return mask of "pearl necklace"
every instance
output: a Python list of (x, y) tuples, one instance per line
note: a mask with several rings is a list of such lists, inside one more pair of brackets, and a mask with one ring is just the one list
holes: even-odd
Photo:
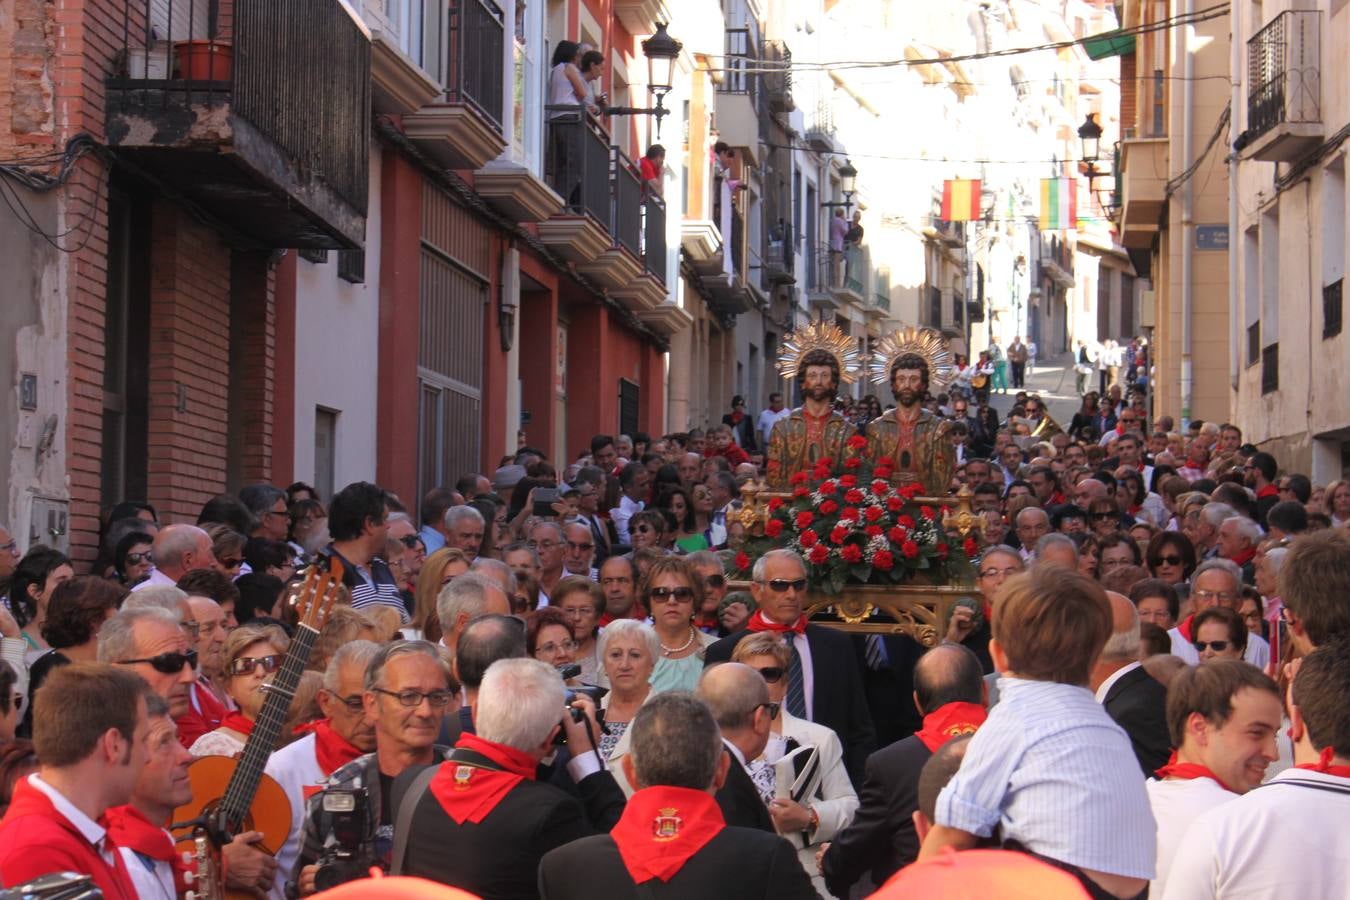
[(663, 652), (667, 656), (682, 652), (686, 650), (692, 645), (695, 640), (698, 632), (691, 626), (689, 639), (680, 647), (667, 647), (663, 644), (660, 645)]

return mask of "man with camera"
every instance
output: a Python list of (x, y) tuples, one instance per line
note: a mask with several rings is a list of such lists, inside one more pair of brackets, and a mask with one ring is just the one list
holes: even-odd
[[(472, 707), (477, 734), (462, 734), (448, 758), (437, 767), (404, 772), (393, 788), (395, 837), (392, 872), (419, 876), (466, 890), (489, 900), (536, 897), (536, 875), (541, 857), (551, 849), (593, 833), (592, 820), (602, 828), (611, 827), (623, 805), (622, 793), (593, 750), (599, 730), (590, 698), (578, 695), (568, 706), (563, 680), (554, 668), (536, 659), (502, 659), (489, 666)], [(583, 802), (555, 786), (535, 780), (539, 763), (554, 752), (557, 736), (564, 735), (573, 756), (567, 765)]]
[(395, 778), (411, 767), (429, 766), (443, 761), (449, 749), (435, 743), (444, 716), (454, 700), (448, 668), (434, 645), (425, 641), (399, 641), (381, 646), (370, 660), (364, 674), (364, 692), (359, 695), (366, 720), (374, 723), (375, 749), (330, 773), (325, 790), (308, 800), (299, 855), (292, 876), (302, 897), (366, 875), (373, 865), (388, 869), (393, 843), (393, 814), (390, 788)]
[(727, 825), (714, 795), (726, 779), (731, 759), (723, 750), (719, 727), (709, 706), (686, 692), (669, 692), (652, 697), (637, 713), (631, 726), (632, 750), (622, 758), (628, 780), (639, 788), (611, 833), (582, 839), (547, 853), (539, 868), (538, 895), (547, 900), (585, 900), (592, 897), (631, 896), (639, 884), (650, 897), (813, 898), (817, 895), (786, 839), (761, 830)]

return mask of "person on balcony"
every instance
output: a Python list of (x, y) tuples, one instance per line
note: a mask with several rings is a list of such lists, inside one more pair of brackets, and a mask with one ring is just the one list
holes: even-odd
[(592, 116), (599, 116), (608, 104), (608, 98), (600, 88), (600, 81), (603, 76), (604, 68), (604, 56), (600, 51), (593, 49), (587, 49), (581, 52), (579, 66), (580, 74), (586, 86), (587, 95), (583, 102)]
[(663, 176), (666, 153), (665, 148), (659, 144), (653, 144), (647, 150), (644, 156), (639, 162), (640, 175), (645, 193), (650, 195), (661, 196), (663, 192)]
[(843, 272), (843, 261), (846, 241), (849, 230), (849, 225), (843, 207), (836, 207), (830, 223), (829, 236), (830, 286), (836, 287), (842, 284)]
[[(581, 54), (580, 45), (570, 41), (560, 41), (553, 55), (551, 64), (549, 102), (550, 107), (582, 106), (589, 103), (590, 97), (589, 87), (578, 64)], [(550, 118), (559, 118), (568, 115), (570, 111), (553, 109), (550, 113)], [(591, 105), (592, 112), (595, 106)]]

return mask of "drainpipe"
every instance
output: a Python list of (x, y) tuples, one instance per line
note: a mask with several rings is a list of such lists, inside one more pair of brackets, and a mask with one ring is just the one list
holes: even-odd
[[(1229, 339), (1230, 371), (1230, 387), (1235, 393), (1238, 388), (1240, 368), (1241, 341), (1245, 318), (1239, 286), (1239, 243), (1240, 229), (1238, 193), (1239, 185), (1238, 157), (1230, 145), (1228, 157), (1228, 299), (1230, 319)], [(1230, 52), (1230, 70), (1233, 75), (1230, 98), (1230, 133), (1236, 133), (1242, 101), (1242, 79), (1237, 76), (1243, 72), (1242, 11), (1244, 4), (1233, 3), (1230, 12), (1231, 47)], [(1230, 420), (1237, 422), (1237, 409), (1233, 409)]]
[[(1192, 326), (1193, 304), (1192, 276), (1194, 227), (1193, 178), (1188, 178), (1181, 187), (1182, 240), (1180, 273), (1182, 298), (1181, 333), (1180, 409), (1181, 429), (1188, 429), (1191, 417), (1193, 384), (1192, 359), (1193, 330)], [(1194, 40), (1194, 25), (1188, 24), (1181, 29), (1183, 72), (1182, 130), (1182, 171), (1193, 162)], [(1191, 17), (1194, 13), (1194, 0), (1185, 0), (1182, 16)]]

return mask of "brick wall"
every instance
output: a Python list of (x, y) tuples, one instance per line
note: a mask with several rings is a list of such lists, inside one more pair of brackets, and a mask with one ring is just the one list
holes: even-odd
[(1122, 137), (1126, 129), (1135, 127), (1138, 115), (1137, 102), (1137, 60), (1135, 55), (1127, 54), (1120, 57), (1120, 124)]
[(177, 205), (162, 199), (154, 203), (151, 228), (151, 254), (148, 466), (149, 501), (158, 509), (162, 521), (194, 521), (204, 502), (225, 489), (228, 418), (231, 255), (216, 233), (183, 212)]
[(271, 480), (276, 340), (275, 275), (265, 252), (234, 253), (231, 265), (231, 323), (229, 441), (228, 483), (232, 491), (247, 484)]

